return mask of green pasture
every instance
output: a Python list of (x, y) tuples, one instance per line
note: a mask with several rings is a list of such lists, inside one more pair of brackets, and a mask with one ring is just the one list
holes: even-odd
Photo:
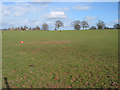
[[(8, 31), (6, 30), (2, 32), (2, 87), (5, 88), (6, 86), (5, 87), (4, 77), (6, 77), (11, 88), (66, 88), (117, 88), (118, 84), (118, 30), (77, 30), (61, 31), (63, 32), (57, 31), (22, 31), (24, 32), (18, 31)], [(22, 43), (21, 45), (20, 41), (24, 41), (23, 45)]]

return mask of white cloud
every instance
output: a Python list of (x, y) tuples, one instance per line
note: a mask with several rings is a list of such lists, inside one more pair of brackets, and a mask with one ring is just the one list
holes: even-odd
[(12, 12), (8, 11), (3, 11), (2, 15), (3, 14), (4, 15), (8, 15)]
[(33, 3), (24, 3), (20, 2), (20, 3), (9, 4), (9, 5), (4, 4), (2, 5), (3, 7), (3, 11), (2, 12), (3, 16), (6, 15), (12, 16), (16, 16), (27, 15), (28, 13), (32, 13), (32, 14), (39, 11), (40, 12), (42, 12), (46, 10), (46, 7), (49, 5), (45, 4), (39, 3), (41, 5), (37, 5)]
[(20, 3), (22, 4), (18, 3), (20, 4), (15, 4), (13, 7), (11, 11), (13, 10), (13, 16), (19, 16), (24, 15), (29, 12), (35, 13), (33, 12), (37, 11), (37, 7), (36, 9), (32, 4), (26, 3)]
[[(30, 25), (34, 27), (36, 25), (40, 24), (43, 16), (44, 15), (44, 11), (48, 9), (46, 9), (47, 5), (48, 4), (43, 3), (45, 4), (40, 3), (38, 4), (37, 2), (37, 5), (33, 3), (27, 3), (19, 2), (21, 3), (16, 2), (18, 3), (6, 4), (3, 3), (2, 7), (3, 7), (2, 13), (2, 17), (3, 23), (2, 21), (3, 27), (4, 28), (8, 28), (13, 26), (17, 27), (15, 26), (21, 26), (26, 25), (30, 26)], [(39, 21), (40, 23), (37, 22)]]
[[(19, 4), (18, 3), (11, 5), (7, 5), (3, 4), (3, 16), (6, 15), (19, 16), (25, 14), (25, 13), (28, 9), (26, 4), (26, 7), (23, 3)], [(11, 13), (13, 14), (10, 14)]]
[(65, 10), (69, 10), (69, 8), (65, 7), (61, 7), (63, 8), (58, 8), (58, 10), (64, 11)]
[(45, 15), (46, 18), (51, 19), (59, 19), (66, 18), (66, 16), (64, 12), (55, 11), (51, 11), (49, 14)]
[(115, 24), (119, 22), (120, 22), (120, 20), (114, 20), (113, 23)]
[(74, 7), (73, 8), (73, 9), (78, 10), (88, 10), (92, 8), (88, 6), (79, 5)]
[(91, 16), (86, 16), (88, 17), (84, 17), (85, 20), (90, 22), (98, 20), (98, 18)]
[(97, 21), (101, 19), (98, 18), (93, 16), (89, 16), (82, 18), (89, 23), (88, 24), (92, 26), (93, 25), (97, 26), (96, 25)]
[(114, 24), (118, 24), (118, 20), (112, 20), (114, 21), (107, 22), (106, 25), (109, 26), (113, 26)]
[(37, 21), (36, 20), (35, 25), (40, 25), (40, 23), (41, 22)]
[(24, 13), (17, 11), (13, 13), (13, 16), (20, 16)]

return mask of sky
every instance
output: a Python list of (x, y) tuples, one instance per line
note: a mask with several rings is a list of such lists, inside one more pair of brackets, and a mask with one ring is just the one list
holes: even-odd
[(83, 21), (83, 20), (87, 21), (90, 26), (96, 26), (96, 22), (97, 24), (98, 20), (101, 20), (105, 22), (106, 26), (113, 27), (114, 24), (117, 23), (118, 19), (118, 2), (2, 2), (2, 28), (18, 27), (26, 25), (26, 26), (34, 28), (37, 25), (41, 27), (43, 23), (47, 23), (49, 25), (49, 29), (52, 30), (54, 30), (55, 26), (55, 22), (56, 20), (60, 20), (64, 23), (64, 27), (59, 28), (62, 30), (73, 30), (73, 27), (71, 26), (71, 22), (75, 21), (73, 20), (78, 20)]
[(2, 0), (2, 2), (118, 2), (120, 0)]

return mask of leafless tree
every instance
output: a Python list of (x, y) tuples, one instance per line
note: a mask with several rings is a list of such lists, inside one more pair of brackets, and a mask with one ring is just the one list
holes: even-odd
[(114, 29), (120, 29), (120, 24), (114, 24), (113, 28), (114, 26)]
[(43, 23), (42, 26), (42, 30), (48, 30), (49, 28), (48, 24), (47, 23)]
[(82, 23), (78, 20), (76, 20), (71, 23), (71, 24), (75, 31), (76, 30), (80, 30), (81, 26), (80, 24)]
[(33, 29), (36, 30), (40, 30), (40, 28), (41, 27), (37, 26)]
[(107, 26), (105, 26), (104, 29), (109, 29), (109, 27)]
[(26, 27), (25, 25), (23, 29), (24, 30), (28, 29), (27, 25)]
[(104, 21), (99, 20), (97, 24), (96, 24), (99, 30), (100, 29), (104, 29), (105, 25)]
[(21, 26), (20, 30), (23, 30), (23, 27)]
[(32, 30), (31, 27), (27, 30)]
[(96, 29), (96, 27), (95, 26), (91, 26), (90, 29)]
[(64, 23), (62, 21), (58, 20), (57, 20), (55, 24), (55, 28), (58, 29), (62, 26), (64, 26)]
[(81, 21), (81, 25), (83, 29), (85, 28), (89, 28), (89, 25), (87, 21)]

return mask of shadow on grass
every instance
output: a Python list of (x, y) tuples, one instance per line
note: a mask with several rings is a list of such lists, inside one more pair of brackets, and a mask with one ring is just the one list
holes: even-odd
[(10, 88), (9, 84), (7, 80), (7, 77), (4, 77), (4, 81), (6, 86), (6, 90), (10, 90)]

